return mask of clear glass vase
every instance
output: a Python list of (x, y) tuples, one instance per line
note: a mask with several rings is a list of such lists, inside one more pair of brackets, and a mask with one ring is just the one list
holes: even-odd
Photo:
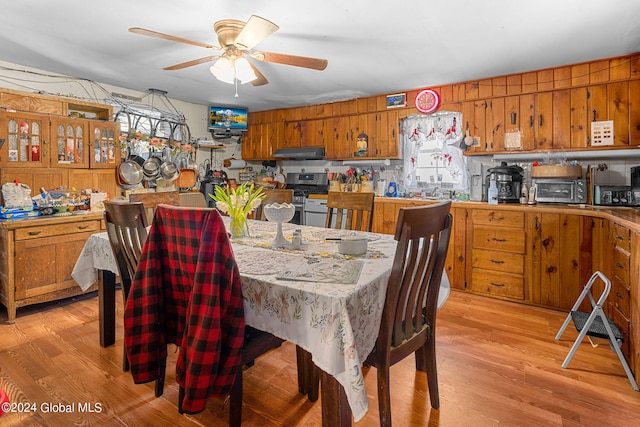
[(249, 232), (248, 226), (247, 217), (243, 215), (237, 215), (235, 216), (231, 216), (230, 227), (230, 231), (232, 238), (250, 237)]

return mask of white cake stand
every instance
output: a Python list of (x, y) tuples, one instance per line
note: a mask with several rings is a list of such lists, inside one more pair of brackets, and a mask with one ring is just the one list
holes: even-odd
[(282, 222), (289, 222), (294, 217), (295, 211), (295, 207), (293, 204), (285, 203), (274, 203), (265, 205), (263, 209), (265, 216), (269, 221), (277, 223), (277, 233), (272, 245), (278, 247), (283, 247), (289, 244), (289, 243), (284, 237), (282, 230)]

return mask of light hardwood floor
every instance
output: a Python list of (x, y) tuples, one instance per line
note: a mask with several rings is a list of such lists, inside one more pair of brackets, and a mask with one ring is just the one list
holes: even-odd
[[(640, 393), (633, 391), (615, 355), (605, 342), (594, 349), (587, 341), (581, 346), (568, 369), (562, 369), (561, 364), (577, 334), (571, 326), (559, 343), (553, 338), (565, 317), (563, 313), (454, 292), (438, 316), (437, 343), (441, 407), (438, 411), (430, 409), (424, 374), (415, 372), (413, 356), (392, 367), (391, 376), (393, 423), (397, 426), (427, 425), (432, 426), (623, 426), (640, 425)], [(122, 305), (119, 298), (117, 345), (104, 349), (99, 346), (97, 300), (94, 296), (20, 310), (15, 325), (6, 324), (7, 312), (0, 307), (0, 386), (14, 402), (35, 404), (35, 412), (0, 416), (1, 426), (167, 426), (227, 426), (228, 406), (221, 400), (211, 400), (205, 412), (197, 415), (180, 415), (177, 411), (177, 388), (170, 368), (162, 398), (154, 398), (153, 384), (134, 385), (128, 372), (122, 372)], [(297, 393), (295, 347), (286, 342), (282, 347), (257, 360), (254, 367), (245, 370), (243, 416), (245, 426), (321, 426), (320, 401), (311, 403)], [(355, 426), (376, 426), (378, 421), (375, 369), (367, 369), (365, 374), (370, 403), (368, 414)], [(50, 404), (75, 404), (73, 412), (44, 412)], [(93, 413), (80, 411), (81, 404), (102, 410)], [(169, 367), (176, 358), (172, 351)]]

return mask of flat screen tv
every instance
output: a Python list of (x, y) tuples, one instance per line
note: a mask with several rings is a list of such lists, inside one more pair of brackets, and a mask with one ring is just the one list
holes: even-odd
[(209, 106), (208, 126), (208, 130), (237, 130), (246, 131), (248, 128), (248, 112), (247, 108), (239, 107), (234, 107), (214, 106)]

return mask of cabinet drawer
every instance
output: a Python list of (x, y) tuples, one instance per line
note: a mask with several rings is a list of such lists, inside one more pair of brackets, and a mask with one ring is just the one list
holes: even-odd
[(624, 341), (621, 347), (621, 350), (628, 362), (630, 355), (630, 348), (629, 339), (630, 323), (629, 319), (624, 316), (615, 306), (612, 310), (612, 319), (620, 331), (623, 336)]
[(618, 277), (614, 276), (612, 280), (612, 294), (610, 294), (610, 301), (614, 301), (614, 306), (619, 309), (626, 318), (630, 319), (630, 290), (627, 284), (622, 282)]
[(524, 273), (524, 255), (508, 252), (483, 250), (479, 249), (474, 249), (472, 252), (472, 267), (503, 272), (522, 274)]
[(630, 254), (626, 251), (618, 247), (615, 247), (612, 268), (613, 275), (618, 277), (623, 282), (628, 285), (629, 284)]
[(524, 299), (524, 280), (522, 275), (507, 273), (501, 273), (498, 275), (495, 271), (473, 268), (472, 273), (471, 291), (498, 296), (503, 296), (520, 300)]
[(472, 212), (472, 216), (473, 224), (507, 227), (518, 228), (522, 229), (524, 226), (524, 212), (511, 212), (495, 210), (474, 209)]
[(87, 232), (96, 232), (100, 231), (100, 221), (82, 221), (80, 222), (73, 222), (62, 224), (28, 227), (16, 229), (15, 234), (15, 240), (17, 241), (62, 235)]
[(473, 247), (482, 249), (497, 250), (524, 254), (525, 246), (525, 237), (523, 231), (518, 229), (495, 227), (478, 226), (473, 229)]
[(616, 246), (624, 249), (628, 251), (630, 250), (630, 231), (625, 227), (615, 223), (613, 223), (611, 229), (611, 233), (612, 239)]

